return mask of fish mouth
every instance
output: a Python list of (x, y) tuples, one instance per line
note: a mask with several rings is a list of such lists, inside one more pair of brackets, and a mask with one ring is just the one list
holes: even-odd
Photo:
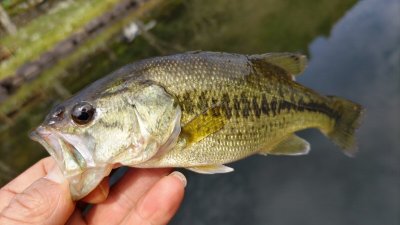
[(69, 183), (71, 195), (74, 200), (77, 200), (82, 198), (88, 194), (100, 183), (103, 178), (109, 174), (112, 168), (112, 165), (99, 165), (95, 162), (91, 153), (87, 146), (87, 141), (75, 135), (65, 134), (53, 129), (42, 126), (39, 126), (36, 130), (32, 131), (29, 135), (31, 139), (40, 143), (55, 160), (58, 166)]

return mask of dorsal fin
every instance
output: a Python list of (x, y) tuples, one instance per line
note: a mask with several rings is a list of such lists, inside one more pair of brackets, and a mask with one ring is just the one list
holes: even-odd
[(265, 53), (267, 54), (253, 55), (249, 56), (249, 61), (254, 62), (260, 63), (265, 62), (268, 66), (268, 64), (272, 64), (281, 68), (288, 72), (288, 73), (294, 77), (300, 74), (305, 70), (307, 63), (307, 57), (304, 55), (297, 53)]

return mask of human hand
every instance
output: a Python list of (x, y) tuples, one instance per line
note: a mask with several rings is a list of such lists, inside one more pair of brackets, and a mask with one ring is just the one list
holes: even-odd
[(171, 169), (130, 169), (119, 182), (110, 189), (108, 183), (108, 178), (104, 179), (98, 187), (81, 201), (96, 203), (87, 214), (83, 215), (71, 198), (67, 182), (62, 176), (53, 159), (48, 157), (37, 163), (0, 189), (0, 224), (71, 224), (75, 225), (92, 224), (150, 224), (154, 225), (167, 223), (176, 212), (183, 198), (186, 181), (185, 177), (179, 172), (170, 173)]

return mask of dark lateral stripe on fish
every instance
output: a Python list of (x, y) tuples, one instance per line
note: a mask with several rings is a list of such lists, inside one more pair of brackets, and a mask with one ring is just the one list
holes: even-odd
[(232, 116), (232, 108), (230, 106), (230, 99), (228, 94), (226, 93), (224, 93), (222, 97), (223, 107), (225, 114), (225, 115), (229, 120)]
[(224, 93), (220, 100), (212, 96), (210, 101), (206, 93), (202, 92), (197, 101), (193, 101), (189, 93), (185, 93), (182, 97), (183, 103), (181, 109), (189, 113), (195, 113), (196, 108), (200, 111), (204, 111), (210, 107), (214, 107), (211, 111), (213, 116), (219, 116), (223, 115), (229, 119), (233, 116), (248, 118), (252, 113), (257, 119), (262, 115), (275, 116), (285, 111), (287, 112), (292, 111), (303, 112), (305, 111), (322, 113), (335, 120), (339, 119), (340, 115), (337, 111), (331, 108), (324, 103), (310, 102), (306, 102), (301, 98), (295, 103), (275, 98), (268, 102), (266, 95), (264, 93), (261, 97), (257, 96), (248, 97), (244, 92), (240, 96), (234, 95), (232, 99), (228, 93)]

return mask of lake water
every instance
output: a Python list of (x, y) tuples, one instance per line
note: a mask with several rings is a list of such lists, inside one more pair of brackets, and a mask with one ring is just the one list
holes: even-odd
[[(183, 204), (171, 224), (175, 225), (186, 224), (196, 225), (215, 224), (266, 224), (270, 225), (299, 224), (350, 225), (400, 224), (400, 2), (396, 0), (345, 0), (339, 1), (325, 0), (317, 1), (271, 0), (231, 1), (227, 0), (207, 1), (196, 0), (180, 2), (156, 16), (157, 25), (144, 37), (139, 37), (129, 44), (116, 42), (97, 54), (96, 59), (74, 70), (69, 77), (63, 78), (62, 82), (68, 91), (74, 93), (87, 84), (120, 66), (139, 58), (198, 49), (251, 54), (276, 51), (293, 51), (306, 53), (311, 58), (306, 73), (297, 78), (299, 82), (324, 94), (341, 96), (357, 102), (366, 108), (365, 120), (358, 133), (359, 152), (355, 158), (348, 158), (333, 144), (317, 131), (305, 131), (298, 134), (310, 142), (312, 150), (309, 155), (300, 157), (256, 156), (231, 164), (236, 172), (230, 174), (205, 176), (183, 170), (188, 179), (188, 186)], [(9, 128), (0, 130), (0, 183), (4, 183), (46, 154), (42, 147), (27, 138), (27, 133), (41, 121), (52, 104), (63, 100), (62, 94), (52, 89), (43, 91), (47, 95), (25, 112)], [(83, 79), (82, 74), (92, 74)]]

